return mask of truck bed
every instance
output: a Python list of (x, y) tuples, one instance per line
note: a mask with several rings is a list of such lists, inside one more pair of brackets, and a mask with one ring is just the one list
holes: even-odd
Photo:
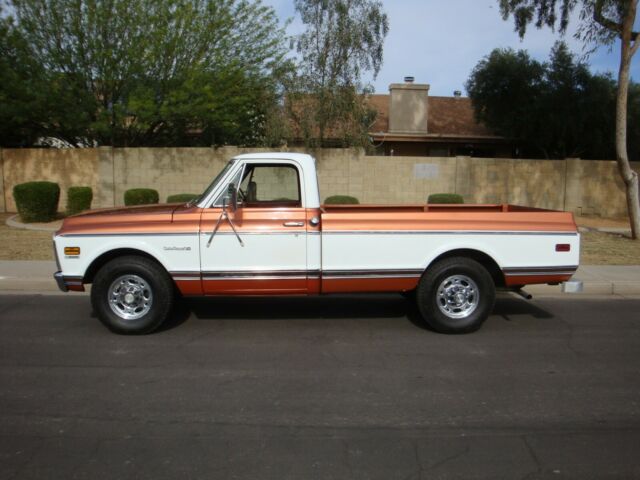
[(408, 206), (386, 205), (331, 205), (322, 207), (322, 232), (339, 231), (412, 231), (439, 232), (446, 231), (451, 233), (472, 231), (501, 233), (510, 232), (558, 232), (577, 233), (577, 228), (572, 213), (506, 204), (469, 205), (465, 204), (451, 205), (437, 204), (439, 205), (412, 205)]
[(508, 204), (443, 204), (397, 205), (384, 205), (366, 204), (364, 205), (322, 205), (322, 211), (328, 213), (348, 212), (353, 213), (373, 213), (378, 212), (383, 213), (400, 212), (398, 213), (415, 212), (555, 212), (551, 210), (530, 207)]

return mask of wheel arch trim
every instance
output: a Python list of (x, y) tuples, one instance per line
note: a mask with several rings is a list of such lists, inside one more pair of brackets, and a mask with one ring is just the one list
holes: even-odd
[(166, 265), (155, 256), (144, 250), (133, 247), (119, 247), (106, 250), (95, 256), (95, 257), (89, 264), (82, 278), (83, 283), (92, 283), (96, 273), (98, 272), (100, 268), (113, 259), (124, 256), (140, 256), (146, 258), (155, 262), (163, 268), (168, 274), (169, 272)]
[(504, 272), (496, 260), (494, 256), (476, 248), (462, 247), (455, 247), (438, 253), (429, 261), (424, 270), (427, 271), (438, 262), (445, 259), (458, 257), (471, 259), (476, 261), (486, 269), (491, 276), (496, 287), (504, 287), (506, 283)]

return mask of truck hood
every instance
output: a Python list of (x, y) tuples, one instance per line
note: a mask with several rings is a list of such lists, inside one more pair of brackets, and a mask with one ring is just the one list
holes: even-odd
[(98, 234), (121, 233), (144, 233), (149, 230), (154, 231), (163, 226), (171, 223), (174, 211), (181, 205), (173, 204), (164, 204), (162, 205), (150, 205), (101, 209), (91, 210), (65, 219), (60, 230), (56, 233), (57, 235), (74, 234), (89, 234), (94, 233)]

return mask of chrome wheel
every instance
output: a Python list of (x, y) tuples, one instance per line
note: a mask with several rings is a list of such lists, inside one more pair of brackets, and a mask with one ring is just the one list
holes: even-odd
[(108, 291), (108, 300), (111, 310), (119, 317), (125, 320), (136, 320), (141, 318), (149, 312), (152, 306), (153, 300), (153, 296), (151, 288), (147, 282), (139, 276), (130, 274), (118, 277), (111, 285)]
[(460, 319), (470, 316), (476, 309), (478, 305), (479, 293), (476, 283), (470, 278), (464, 275), (451, 275), (441, 282), (437, 290), (437, 304), (441, 312), (449, 318)]

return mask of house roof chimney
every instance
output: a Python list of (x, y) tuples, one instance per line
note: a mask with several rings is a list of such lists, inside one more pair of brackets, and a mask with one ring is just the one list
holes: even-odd
[(404, 79), (405, 83), (390, 84), (389, 111), (389, 133), (415, 135), (426, 135), (428, 131), (427, 127), (428, 121), (428, 99), (429, 85), (414, 83), (415, 78), (409, 76)]

